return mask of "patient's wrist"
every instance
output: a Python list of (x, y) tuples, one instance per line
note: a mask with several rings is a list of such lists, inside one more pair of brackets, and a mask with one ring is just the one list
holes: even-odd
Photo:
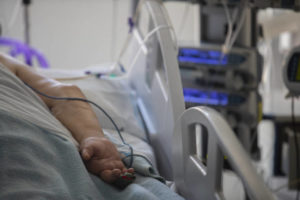
[(84, 141), (88, 139), (95, 138), (105, 138), (103, 133), (102, 130), (98, 130), (96, 131), (86, 131), (81, 135), (82, 136), (78, 138), (78, 143), (80, 144)]

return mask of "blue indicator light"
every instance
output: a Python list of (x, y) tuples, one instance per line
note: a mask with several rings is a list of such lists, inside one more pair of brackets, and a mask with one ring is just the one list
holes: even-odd
[(185, 62), (201, 64), (216, 65), (227, 65), (228, 63), (228, 56), (226, 55), (221, 55), (223, 54), (219, 51), (215, 51), (211, 50), (208, 51), (196, 49), (186, 48), (182, 48), (179, 50), (179, 54), (178, 59), (180, 62)]
[(195, 103), (211, 105), (217, 105), (224, 106), (228, 105), (228, 94), (218, 92), (214, 91), (203, 91), (196, 89), (188, 88), (184, 88), (183, 90), (185, 103), (186, 102), (191, 103)]

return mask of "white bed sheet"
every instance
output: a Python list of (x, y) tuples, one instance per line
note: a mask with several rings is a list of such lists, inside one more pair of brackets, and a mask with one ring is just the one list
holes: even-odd
[[(126, 79), (110, 77), (108, 78), (98, 78), (95, 76), (86, 76), (85, 72), (88, 71), (93, 74), (100, 73), (108, 73), (108, 69), (111, 69), (110, 64), (108, 64), (94, 69), (92, 67), (79, 70), (59, 70), (55, 69), (39, 70), (39, 73), (50, 78), (56, 79), (61, 82), (77, 85), (82, 91), (86, 97), (88, 99), (94, 102), (103, 108), (112, 118), (121, 130), (132, 134), (141, 139), (146, 141), (146, 136), (141, 118), (138, 111), (136, 102), (135, 93), (127, 86)], [(113, 125), (107, 117), (97, 108), (93, 107), (96, 114), (102, 127), (106, 129), (115, 129)]]

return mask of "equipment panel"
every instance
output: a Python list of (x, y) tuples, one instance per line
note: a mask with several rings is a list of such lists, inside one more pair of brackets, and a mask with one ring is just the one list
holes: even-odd
[[(193, 106), (204, 105), (212, 107), (222, 113), (229, 123), (235, 132), (243, 137), (251, 137), (251, 133), (255, 131), (259, 117), (259, 98), (257, 90), (258, 84), (260, 80), (260, 57), (255, 49), (247, 48), (241, 48), (233, 47), (231, 51), (227, 55), (223, 55), (221, 51), (221, 46), (217, 45), (204, 45), (199, 48), (182, 47), (179, 51), (178, 57), (180, 68), (185, 102), (187, 108)], [(250, 140), (245, 138), (246, 143), (245, 146), (250, 148), (251, 144)]]

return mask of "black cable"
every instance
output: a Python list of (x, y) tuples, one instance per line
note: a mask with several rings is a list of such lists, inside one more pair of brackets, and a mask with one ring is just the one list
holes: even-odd
[[(296, 161), (296, 179), (300, 178), (299, 177), (299, 152), (298, 139), (298, 135), (296, 131), (295, 117), (294, 104), (294, 97), (292, 96), (291, 104), (292, 126), (294, 135), (295, 149), (296, 153), (295, 151)], [(297, 191), (296, 200), (300, 199), (299, 198), (299, 184), (297, 184), (296, 187)]]
[(129, 157), (140, 157), (146, 160), (151, 167), (153, 167), (153, 166), (150, 160), (145, 156), (138, 154), (130, 154), (132, 155), (128, 155), (122, 158), (123, 163), (125, 159)]
[(127, 167), (130, 168), (131, 168), (133, 163), (133, 154), (133, 150), (132, 146), (125, 142), (125, 141), (122, 135), (121, 136), (121, 132), (116, 124), (109, 114), (101, 107), (92, 101), (88, 100), (88, 99), (72, 97), (57, 97), (48, 95), (43, 93), (24, 82), (24, 84), (37, 93), (47, 98), (53, 99), (56, 100), (65, 100), (76, 101), (80, 101), (92, 104), (93, 105), (104, 113), (106, 117), (110, 120), (118, 133), (119, 136), (123, 144), (129, 147), (130, 151), (130, 155), (129, 156), (131, 157), (129, 166)]

